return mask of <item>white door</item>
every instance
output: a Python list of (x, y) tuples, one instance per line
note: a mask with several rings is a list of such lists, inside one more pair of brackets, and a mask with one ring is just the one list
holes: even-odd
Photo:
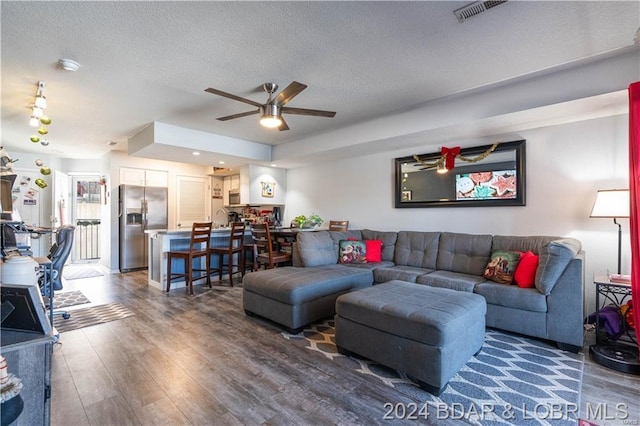
[(71, 253), (71, 261), (75, 263), (86, 263), (99, 261), (101, 244), (100, 240), (101, 232), (101, 204), (102, 188), (100, 184), (100, 176), (95, 175), (93, 176), (73, 176), (72, 187), (74, 190), (74, 195), (70, 198), (71, 204), (70, 209), (72, 213), (72, 222), (76, 227), (74, 237), (73, 249)]
[(209, 178), (203, 177), (177, 176), (177, 192), (176, 196), (177, 200), (176, 206), (177, 212), (176, 216), (177, 220), (175, 226), (182, 229), (190, 229), (194, 222), (207, 222), (211, 221), (211, 214), (210, 210), (211, 206), (210, 199), (210, 191)]
[(72, 205), (71, 200), (71, 182), (70, 177), (66, 174), (56, 170), (53, 177), (52, 201), (53, 203), (52, 225), (57, 228), (58, 227), (64, 225), (72, 224), (72, 214), (71, 209)]

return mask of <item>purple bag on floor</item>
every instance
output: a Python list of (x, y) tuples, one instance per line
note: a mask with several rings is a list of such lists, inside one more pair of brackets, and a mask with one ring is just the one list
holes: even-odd
[(608, 305), (597, 312), (590, 314), (587, 318), (586, 323), (591, 324), (596, 324), (596, 313), (599, 317), (600, 327), (606, 331), (608, 335), (614, 339), (617, 339), (623, 333), (622, 322), (622, 317), (618, 307), (613, 305)]

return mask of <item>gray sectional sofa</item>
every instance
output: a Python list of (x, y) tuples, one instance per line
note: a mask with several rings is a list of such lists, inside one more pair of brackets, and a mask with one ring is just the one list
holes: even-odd
[[(545, 236), (505, 236), (479, 235), (445, 232), (428, 232), (410, 231), (386, 232), (363, 229), (344, 232), (328, 231), (300, 232), (293, 247), (293, 266), (249, 273), (243, 280), (244, 308), (248, 315), (258, 315), (277, 322), (295, 332), (310, 323), (335, 314), (335, 299), (346, 292), (376, 284), (394, 280), (479, 294), (486, 299), (486, 326), (555, 341), (563, 349), (577, 352), (583, 346), (583, 307), (584, 255), (577, 239)], [(498, 250), (511, 251), (531, 251), (540, 256), (534, 288), (521, 288), (515, 285), (499, 284), (484, 278), (483, 273), (493, 252)], [(338, 263), (339, 242), (348, 238), (362, 240), (382, 240), (382, 262), (342, 264)]]

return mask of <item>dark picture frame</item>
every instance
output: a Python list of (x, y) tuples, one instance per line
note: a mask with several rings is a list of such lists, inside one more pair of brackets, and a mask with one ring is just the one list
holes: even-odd
[[(452, 207), (526, 206), (526, 160), (525, 139), (500, 143), (489, 154), (477, 161), (466, 161), (456, 158), (454, 168), (441, 175), (433, 165), (441, 158), (441, 152), (436, 152), (417, 155), (418, 159), (413, 156), (395, 158), (395, 208)], [(474, 160), (491, 149), (492, 144), (460, 149), (460, 155)], [(409, 200), (405, 195), (408, 190), (412, 194)]]

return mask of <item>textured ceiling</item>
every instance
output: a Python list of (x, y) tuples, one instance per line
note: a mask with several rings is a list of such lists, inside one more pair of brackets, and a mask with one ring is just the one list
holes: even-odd
[[(98, 157), (111, 149), (126, 149), (126, 140), (154, 121), (271, 145), (291, 142), (394, 113), (406, 111), (434, 100), (629, 47), (640, 24), (640, 5), (637, 1), (611, 2), (522, 1), (512, 0), (460, 25), (452, 12), (470, 2), (24, 2), (1, 1), (2, 143), (7, 149), (51, 153), (69, 158)], [(285, 132), (263, 129), (255, 115), (221, 123), (214, 118), (250, 110), (251, 106), (203, 92), (205, 88), (212, 87), (263, 103), (267, 99), (260, 86), (266, 82), (276, 82), (281, 89), (294, 80), (310, 86), (287, 106), (338, 111), (335, 118), (285, 115), (291, 130)], [(51, 118), (49, 148), (28, 141), (34, 130), (27, 122), (38, 80), (45, 80)], [(82, 65), (76, 73), (64, 71), (57, 64), (59, 58), (72, 58)], [(176, 161), (191, 161), (188, 150), (176, 151)], [(110, 141), (119, 142), (112, 148), (106, 144)]]

